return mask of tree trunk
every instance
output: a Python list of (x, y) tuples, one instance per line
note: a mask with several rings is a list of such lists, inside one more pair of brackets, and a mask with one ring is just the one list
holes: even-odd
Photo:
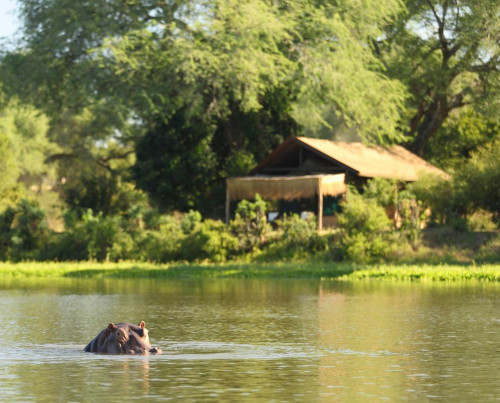
[(419, 124), (416, 132), (416, 136), (411, 145), (410, 150), (421, 157), (428, 142), (436, 133), (438, 131), (449, 112), (444, 99), (436, 99), (426, 112), (424, 116), (423, 121)]

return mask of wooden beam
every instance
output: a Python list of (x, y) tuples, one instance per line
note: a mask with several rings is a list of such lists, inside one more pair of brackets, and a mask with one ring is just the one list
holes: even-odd
[(317, 219), (318, 231), (322, 231), (323, 219), (323, 199), (322, 184), (322, 180), (320, 177), (318, 180), (318, 212)]
[(289, 172), (299, 174), (303, 173), (304, 174), (308, 174), (313, 171), (315, 174), (324, 174), (325, 172), (332, 173), (343, 173), (346, 171), (342, 168), (338, 167), (312, 167), (308, 168), (286, 167), (271, 167), (267, 168), (263, 168), (260, 173), (283, 172)]

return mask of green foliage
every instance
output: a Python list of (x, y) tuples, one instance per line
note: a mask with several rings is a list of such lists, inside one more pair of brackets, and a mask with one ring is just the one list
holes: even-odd
[(481, 209), (479, 209), (467, 217), (467, 229), (470, 231), (492, 231), (498, 228), (498, 223), (494, 223), (494, 215), (491, 213)]
[(253, 155), (249, 151), (243, 150), (233, 150), (231, 154), (226, 158), (225, 163), (225, 173), (228, 177), (239, 176), (247, 175), (257, 164)]
[(476, 210), (481, 209), (488, 211), (496, 217), (500, 216), (500, 196), (498, 185), (500, 181), (500, 163), (498, 157), (500, 150), (500, 140), (497, 139), (482, 146), (472, 153), (470, 159), (459, 168), (449, 180), (437, 177), (425, 177), (409, 187), (419, 200), (423, 201), (424, 205), (430, 207), (434, 220), (440, 223), (453, 223), (458, 224), (465, 229), (467, 224), (465, 219)]
[(415, 198), (423, 203), (424, 208), (429, 208), (431, 213), (430, 224), (445, 224), (452, 221), (468, 210), (467, 202), (464, 198), (462, 194), (457, 193), (453, 179), (448, 179), (434, 175), (428, 175), (426, 176), (421, 176), (419, 180), (409, 185), (408, 189), (417, 197)]
[(76, 211), (80, 215), (89, 209), (97, 213), (101, 213), (104, 215), (121, 215), (125, 214), (135, 207), (146, 202), (144, 194), (136, 189), (131, 183), (123, 182), (121, 178), (104, 171), (82, 176), (74, 182), (66, 184), (63, 188), (63, 198), (70, 210)]
[(0, 259), (9, 259), (15, 261), (33, 259), (46, 249), (48, 241), (49, 233), (45, 215), (36, 202), (25, 199), (22, 199), (18, 205), (6, 209), (0, 216)]
[(44, 256), (45, 259), (72, 260), (82, 260), (115, 261), (134, 258), (135, 243), (131, 234), (125, 231), (123, 227), (123, 219), (118, 216), (105, 216), (101, 213), (95, 214), (90, 208), (82, 215), (81, 219), (72, 216), (72, 227), (62, 234), (56, 234), (53, 236), (52, 245), (53, 250)]
[(167, 262), (173, 261), (181, 259), (181, 243), (187, 234), (191, 232), (197, 222), (197, 212), (191, 212), (180, 218), (173, 215), (157, 215), (153, 222), (150, 217), (146, 220), (148, 229), (144, 231), (139, 231), (135, 234), (136, 244), (136, 249), (135, 258), (142, 261)]
[(400, 230), (408, 239), (413, 249), (417, 249), (419, 247), (422, 236), (422, 229), (425, 225), (426, 221), (426, 212), (424, 207), (422, 201), (418, 200), (414, 194), (407, 190), (405, 190), (398, 193), (398, 197), (396, 209), (401, 220), (401, 225)]
[(479, 148), (496, 139), (500, 138), (500, 125), (492, 118), (480, 114), (476, 111), (470, 110), (465, 110), (464, 113), (455, 114), (448, 119), (434, 137), (430, 139), (426, 154), (429, 155), (431, 161), (441, 166), (456, 171), (460, 170), (466, 159), (470, 158), (473, 152)]
[(341, 231), (336, 243), (333, 248), (340, 258), (356, 262), (368, 262), (381, 259), (388, 256), (391, 251), (393, 241), (391, 238), (392, 234), (388, 231), (391, 227), (391, 223), (384, 209), (373, 200), (364, 198), (355, 192), (351, 191), (348, 197), (348, 202), (344, 203), (342, 207), (342, 212), (338, 218), (338, 224)]
[(327, 248), (327, 243), (326, 238), (319, 235), (317, 228), (316, 219), (313, 217), (305, 219), (301, 219), (298, 215), (294, 214), (277, 221), (278, 229), (283, 232), (279, 242), (283, 248), (294, 250), (301, 250), (313, 254), (317, 252), (324, 252)]
[(80, 225), (76, 230), (85, 240), (87, 244), (88, 259), (100, 261), (109, 260), (113, 258), (112, 254), (115, 248), (115, 244), (119, 249), (122, 240), (121, 237), (123, 234), (120, 227), (119, 217), (104, 216), (101, 212), (95, 215), (90, 208), (82, 217), (82, 221)]
[[(284, 4), (254, 0), (210, 0), (202, 4), (195, 2), (160, 3), (152, 1), (97, 0), (76, 5), (67, 0), (20, 0), (20, 11), (23, 28), (23, 47), (4, 54), (2, 61), (2, 80), (7, 94), (17, 94), (24, 102), (31, 101), (52, 117), (50, 135), (63, 149), (50, 159), (58, 162), (60, 174), (73, 184), (73, 173), (99, 166), (115, 172), (118, 159), (134, 165), (134, 174), (138, 187), (146, 191), (161, 209), (186, 211), (192, 207), (205, 212), (212, 206), (207, 206), (225, 174), (242, 174), (287, 136), (323, 128), (332, 136), (332, 119), (353, 128), (367, 141), (390, 141), (403, 138), (398, 123), (406, 97), (404, 85), (384, 75), (385, 67), (378, 60), (370, 43), (383, 35), (383, 28), (392, 22), (403, 8), (402, 0), (384, 0), (373, 2), (316, 3), (302, 0)], [(133, 162), (133, 143), (137, 156)]]
[[(457, 2), (451, 2), (444, 0), (409, 0), (405, 2), (406, 12), (399, 14), (394, 24), (388, 24), (385, 35), (380, 35), (376, 46), (383, 61), (387, 67), (387, 75), (404, 83), (411, 93), (407, 103), (407, 111), (404, 121), (411, 139), (413, 151), (422, 154), (428, 143), (452, 114), (467, 105), (496, 119), (498, 118), (497, 108), (500, 91), (499, 81), (500, 27), (498, 16), (500, 11), (500, 3), (489, 0), (468, 0)], [(440, 148), (434, 148), (436, 159), (444, 151)], [(458, 149), (464, 143), (459, 138)], [(446, 150), (455, 146), (446, 146)]]
[(245, 251), (252, 251), (262, 246), (266, 240), (266, 236), (270, 229), (267, 219), (266, 212), (266, 202), (257, 193), (254, 202), (246, 200), (239, 202), (236, 210), (235, 217), (231, 222), (230, 225), (232, 233), (238, 238), (240, 248)]
[(384, 231), (388, 230), (391, 226), (391, 223), (384, 209), (373, 200), (364, 198), (351, 189), (349, 193), (347, 202), (343, 203), (342, 212), (339, 216), (338, 221), (339, 227), (347, 233), (350, 234), (358, 232), (363, 233), (370, 233)]
[(476, 266), (440, 265), (436, 266), (422, 265), (400, 266), (382, 265), (354, 271), (341, 279), (350, 280), (373, 279), (390, 279), (402, 281), (450, 281), (488, 281), (496, 282), (500, 281), (500, 273), (497, 266), (493, 265)]
[(138, 142), (136, 146), (137, 160), (133, 168), (134, 176), (138, 186), (149, 194), (152, 200), (163, 209), (177, 209), (185, 212), (188, 208), (206, 209), (206, 199), (210, 186), (216, 175), (216, 162), (214, 154), (210, 147), (210, 127), (199, 119), (195, 118), (189, 119), (178, 112), (168, 124), (161, 124), (146, 133)]
[(189, 211), (189, 212), (183, 215), (180, 225), (183, 233), (188, 234), (193, 231), (196, 225), (202, 222), (202, 215), (198, 211), (190, 210)]
[(500, 139), (498, 139), (476, 150), (472, 155), (467, 165), (461, 170), (456, 173), (457, 188), (465, 194), (472, 203), (475, 208), (481, 208), (491, 212), (498, 218), (500, 215), (500, 160), (498, 156), (500, 155)]
[(46, 156), (57, 149), (55, 144), (49, 141), (47, 136), (48, 126), (48, 118), (30, 105), (22, 105), (15, 101), (11, 101), (0, 109), (0, 179), (0, 211), (6, 207), (16, 205), (24, 195), (22, 185), (18, 182), (22, 178), (32, 178), (36, 180), (49, 173), (50, 169), (45, 163)]
[(208, 219), (196, 225), (192, 232), (185, 237), (181, 243), (181, 253), (183, 258), (188, 261), (201, 260), (208, 260), (214, 262), (223, 262), (230, 256), (235, 254), (238, 248), (238, 239), (229, 233), (225, 224), (219, 221)]
[(363, 187), (363, 197), (374, 200), (380, 205), (384, 207), (394, 206), (397, 202), (398, 194), (398, 189), (399, 185), (397, 181), (378, 177), (368, 180), (367, 182)]
[(271, 238), (267, 246), (263, 251), (262, 254), (257, 256), (258, 261), (278, 260), (279, 261), (291, 261), (319, 255), (328, 250), (328, 241), (327, 237), (320, 235), (317, 230), (317, 224), (314, 217), (301, 219), (298, 215), (294, 214), (276, 221), (277, 226), (277, 230), (273, 238)]

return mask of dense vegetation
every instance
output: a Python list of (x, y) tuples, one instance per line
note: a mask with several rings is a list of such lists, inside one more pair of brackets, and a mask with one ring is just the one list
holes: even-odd
[[(500, 219), (500, 113), (500, 3), (490, 0), (399, 0), (324, 2), (310, 1), (215, 0), (197, 1), (117, 0), (71, 1), (20, 0), (21, 40), (1, 52), (0, 73), (0, 260), (195, 261), (250, 261), (314, 259), (362, 262), (393, 261), (496, 261), (500, 253), (496, 233)], [(352, 189), (335, 231), (317, 234), (314, 221), (288, 216), (270, 226), (266, 219), (266, 203), (259, 199), (241, 202), (229, 227), (219, 221), (223, 214), (224, 177), (244, 174), (290, 134), (385, 144), (400, 143), (452, 174), (449, 180), (428, 177), (410, 186), (375, 179), (361, 189)], [(433, 249), (437, 234), (450, 230), (454, 244)], [(475, 240), (459, 248), (464, 235)]]

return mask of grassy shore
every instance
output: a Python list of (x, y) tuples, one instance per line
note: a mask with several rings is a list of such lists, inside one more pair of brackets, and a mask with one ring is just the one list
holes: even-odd
[(332, 262), (326, 263), (313, 262), (260, 264), (251, 263), (205, 264), (183, 264), (161, 265), (146, 263), (123, 262), (119, 263), (105, 263), (87, 262), (63, 263), (49, 262), (45, 263), (35, 262), (13, 263), (0, 262), (0, 278), (24, 277), (69, 278), (185, 278), (296, 278), (352, 280), (383, 279), (406, 281), (477, 281), (500, 282), (500, 264), (470, 265), (378, 265), (368, 266), (364, 265), (342, 264)]

